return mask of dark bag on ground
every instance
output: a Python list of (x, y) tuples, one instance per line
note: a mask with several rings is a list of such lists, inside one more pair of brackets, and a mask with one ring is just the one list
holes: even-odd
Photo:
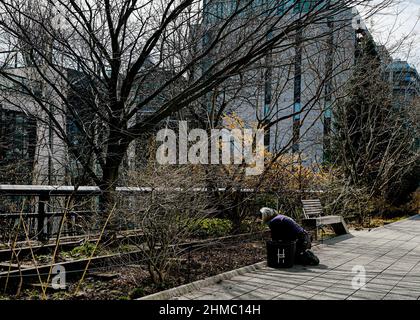
[(267, 248), (267, 266), (274, 268), (288, 268), (293, 267), (295, 261), (296, 249), (296, 241), (276, 241), (272, 240), (266, 242)]
[(319, 259), (312, 251), (308, 249), (296, 255), (296, 261), (295, 261), (297, 264), (314, 266), (318, 265), (320, 261), (319, 260)]

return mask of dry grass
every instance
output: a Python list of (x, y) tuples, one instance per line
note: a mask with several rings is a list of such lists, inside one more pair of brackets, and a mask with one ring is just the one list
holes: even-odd
[(402, 215), (397, 217), (371, 217), (367, 219), (364, 223), (360, 223), (354, 222), (348, 223), (348, 227), (357, 230), (369, 229), (381, 227), (385, 225), (399, 221), (407, 218), (411, 216), (407, 214), (406, 215)]

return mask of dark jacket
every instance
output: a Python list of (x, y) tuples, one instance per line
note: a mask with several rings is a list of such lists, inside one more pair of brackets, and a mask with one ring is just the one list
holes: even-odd
[(306, 250), (311, 248), (311, 238), (309, 234), (298, 224), (291, 218), (283, 215), (278, 215), (271, 220), (268, 225), (269, 225), (271, 232), (272, 240), (279, 241), (277, 240), (290, 241), (297, 240), (296, 247), (296, 252), (299, 253)]
[(284, 215), (279, 214), (271, 220), (269, 221), (268, 225), (271, 231), (272, 239), (275, 240), (295, 240), (299, 239), (302, 234), (306, 233), (304, 229), (291, 218)]

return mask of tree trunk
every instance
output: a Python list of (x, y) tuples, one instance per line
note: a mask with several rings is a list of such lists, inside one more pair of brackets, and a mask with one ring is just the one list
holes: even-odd
[[(114, 205), (116, 200), (114, 196), (114, 192), (116, 187), (118, 183), (120, 166), (123, 160), (129, 145), (128, 141), (124, 142), (120, 142), (122, 139), (118, 140), (115, 138), (110, 140), (110, 144), (109, 142), (105, 166), (103, 168), (102, 176), (102, 180), (100, 186), (99, 186), (102, 192), (100, 199), (100, 209), (102, 213), (107, 214), (106, 212), (111, 209)], [(116, 140), (120, 143), (112, 143), (112, 140)]]

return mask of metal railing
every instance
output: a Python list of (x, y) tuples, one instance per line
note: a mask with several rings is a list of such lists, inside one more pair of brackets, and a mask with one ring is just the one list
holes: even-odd
[[(99, 196), (103, 193), (99, 187), (93, 186), (81, 186), (77, 187), (71, 186), (29, 185), (0, 185), (0, 223), (6, 220), (15, 222), (11, 224), (15, 226), (19, 219), (23, 219), (31, 221), (30, 225), (31, 236), (43, 241), (54, 235), (54, 229), (57, 230), (65, 214), (67, 218), (66, 231), (67, 235), (77, 235), (76, 227), (76, 219), (82, 217), (87, 217), (95, 213), (99, 214), (102, 212), (99, 207)], [(79, 198), (95, 200), (91, 210), (70, 210), (63, 205), (56, 206), (52, 203), (54, 198), (68, 199), (68, 197)], [(135, 194), (140, 193), (163, 192), (183, 192), (183, 188), (162, 188), (140, 187), (117, 187), (115, 191), (117, 193)], [(11, 198), (11, 203), (19, 203), (20, 210), (13, 212), (10, 211), (5, 204), (4, 198)], [(208, 188), (193, 188), (187, 191), (198, 192), (208, 192)], [(239, 190), (233, 190), (245, 193), (250, 193), (255, 192), (251, 189), (243, 189)], [(217, 188), (211, 192), (224, 192), (227, 188)], [(25, 199), (26, 205), (22, 205), (22, 199)], [(10, 224), (3, 227), (10, 229)]]
[[(7, 221), (11, 222), (4, 227), (11, 228), (16, 225), (19, 219), (24, 219), (30, 221), (28, 225), (30, 235), (35, 236), (40, 240), (45, 240), (55, 233), (53, 232), (54, 226), (58, 226), (66, 213), (67, 219), (66, 229), (70, 235), (75, 235), (76, 218), (81, 215), (87, 216), (95, 210), (69, 210), (55, 207), (52, 203), (52, 198), (67, 197), (78, 197), (82, 196), (93, 197), (99, 196), (101, 192), (97, 187), (81, 187), (77, 188), (70, 186), (54, 186), (32, 185), (0, 185), (0, 221)], [(13, 212), (9, 211), (11, 206), (19, 208)]]
[[(20, 219), (32, 221), (30, 225), (31, 232), (31, 236), (40, 240), (45, 240), (54, 235), (65, 214), (66, 216), (66, 229), (65, 233), (69, 235), (78, 235), (77, 222), (81, 219), (86, 219), (93, 214), (101, 215), (99, 198), (103, 193), (99, 187), (93, 186), (81, 186), (77, 187), (71, 186), (29, 185), (0, 185), (0, 226), (2, 226), (2, 221), (12, 221), (15, 226)], [(210, 190), (206, 188), (194, 188), (187, 190), (180, 188), (162, 188), (140, 187), (117, 187), (115, 192), (131, 195), (141, 193), (164, 192), (213, 192), (217, 193), (232, 192), (236, 192), (252, 194), (265, 193), (274, 193), (267, 190), (242, 189), (228, 188), (218, 188)], [(4, 200), (6, 198), (11, 198), (11, 202), (21, 203), (20, 209), (13, 212), (9, 209)], [(64, 204), (69, 197), (79, 201), (70, 209)], [(306, 190), (305, 193), (317, 193), (322, 192), (321, 190)], [(54, 199), (61, 198), (61, 205), (54, 205)], [(11, 229), (10, 225), (3, 225), (5, 229)], [(23, 197), (26, 201), (26, 206), (22, 205)], [(122, 197), (129, 201), (130, 197)], [(79, 203), (85, 203), (81, 207)], [(3, 236), (0, 231), (0, 238)], [(85, 204), (89, 202), (89, 206)]]

